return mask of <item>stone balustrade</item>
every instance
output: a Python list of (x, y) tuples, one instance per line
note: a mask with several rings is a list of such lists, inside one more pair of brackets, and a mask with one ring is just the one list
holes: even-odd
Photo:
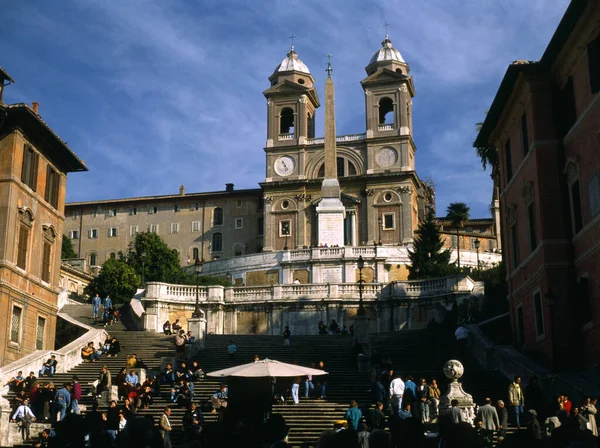
[[(360, 287), (358, 283), (298, 284), (280, 284), (268, 286), (250, 286), (232, 287), (210, 286), (178, 285), (150, 282), (144, 300), (157, 300), (166, 302), (189, 303), (195, 303), (197, 289), (199, 303), (214, 302), (229, 304), (240, 304), (252, 302), (295, 301), (302, 300), (341, 299), (358, 299), (360, 295)], [(400, 282), (396, 281), (384, 287), (383, 283), (364, 283), (362, 293), (364, 299), (371, 299), (435, 297), (439, 295), (456, 292), (469, 293), (473, 290), (475, 283), (468, 276), (455, 276), (443, 278)], [(336, 248), (342, 250), (345, 248)]]
[[(337, 136), (336, 138), (336, 142), (340, 143), (353, 141), (357, 141), (366, 139), (366, 133), (362, 133), (360, 134), (353, 134)], [(320, 144), (324, 144), (324, 140), (323, 136), (318, 138), (306, 138), (306, 145)]]

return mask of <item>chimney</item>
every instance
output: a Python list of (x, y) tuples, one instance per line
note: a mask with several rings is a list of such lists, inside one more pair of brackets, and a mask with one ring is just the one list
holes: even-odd
[(226, 183), (226, 190), (224, 191), (229, 192), (233, 192), (234, 190), (234, 184), (232, 183)]
[(37, 102), (32, 102), (32, 110), (37, 114), (39, 114), (39, 103)]
[(179, 191), (180, 196), (185, 196), (185, 189), (184, 185), (181, 185)]

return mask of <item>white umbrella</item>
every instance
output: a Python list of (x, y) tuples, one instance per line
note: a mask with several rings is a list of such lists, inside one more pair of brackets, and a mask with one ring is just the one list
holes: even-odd
[(209, 373), (206, 376), (219, 377), (292, 377), (310, 375), (324, 375), (328, 373), (326, 371), (276, 361), (276, 360), (265, 359), (238, 366)]

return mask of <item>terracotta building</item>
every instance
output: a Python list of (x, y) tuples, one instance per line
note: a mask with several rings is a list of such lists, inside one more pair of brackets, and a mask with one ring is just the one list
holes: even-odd
[(516, 343), (542, 360), (561, 368), (578, 364), (593, 365), (600, 360), (600, 20), (600, 2), (589, 0), (572, 0), (547, 48), (539, 61), (517, 61), (509, 66), (475, 143), (476, 148), (496, 148), (498, 160), (494, 172), (496, 184), (499, 189), (502, 221), (503, 250), (507, 271), (512, 329)]
[(467, 220), (459, 231), (457, 236), (456, 228), (453, 226), (451, 221), (444, 218), (437, 218), (438, 225), (444, 242), (444, 248), (449, 249), (454, 249), (459, 247), (461, 251), (466, 250), (479, 251), (483, 253), (494, 253), (499, 251), (497, 243), (497, 230), (494, 218), (471, 219)]
[(85, 165), (42, 119), (38, 112), (38, 105), (15, 104), (7, 105), (2, 101), (2, 89), (13, 81), (10, 76), (0, 67), (0, 159), (0, 321), (4, 329), (0, 334), (0, 367), (38, 349), (53, 349), (55, 333), (65, 195), (67, 173), (87, 170)]

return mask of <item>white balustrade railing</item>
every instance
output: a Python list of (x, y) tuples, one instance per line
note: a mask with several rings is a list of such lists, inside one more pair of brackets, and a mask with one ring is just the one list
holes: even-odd
[(342, 258), (345, 252), (345, 248), (343, 247), (335, 247), (333, 248), (317, 248), (316, 250), (318, 254), (319, 258)]
[(310, 259), (311, 255), (311, 249), (302, 249), (300, 250), (291, 251), (290, 254), (290, 258), (293, 260), (306, 260)]
[[(308, 299), (358, 299), (360, 295), (360, 288), (358, 283), (331, 283), (327, 284), (279, 284), (268, 286), (225, 287), (219, 286), (203, 286), (199, 288), (198, 293), (200, 302), (221, 302), (234, 303)], [(473, 281), (467, 276), (455, 276), (444, 278), (412, 281), (394, 281), (388, 286), (381, 283), (365, 283), (362, 290), (363, 298), (392, 298), (397, 299), (406, 298), (410, 299), (450, 293), (471, 293), (475, 285)], [(156, 299), (167, 301), (192, 302), (196, 296), (196, 287), (192, 285), (172, 285), (161, 283), (149, 283), (144, 301)], [(344, 248), (329, 248), (324, 250), (344, 250)]]
[(376, 251), (375, 247), (366, 247), (362, 246), (364, 247), (352, 247), (352, 255), (356, 257), (360, 256), (367, 257), (373, 257), (376, 255)]
[(393, 130), (393, 124), (382, 124), (378, 126), (378, 130), (380, 131), (384, 131)]
[[(354, 141), (358, 141), (366, 139), (366, 133), (360, 134), (353, 134), (338, 136), (336, 138), (336, 142), (340, 143)], [(324, 144), (324, 137), (318, 138), (306, 138), (306, 145), (319, 144)]]
[(279, 134), (278, 139), (278, 140), (282, 141), (287, 140), (292, 140), (294, 137), (294, 133), (286, 133), (284, 134)]

